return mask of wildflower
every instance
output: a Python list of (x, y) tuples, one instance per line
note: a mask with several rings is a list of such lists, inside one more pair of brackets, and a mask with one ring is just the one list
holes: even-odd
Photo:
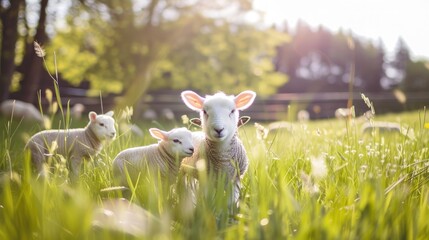
[(269, 223), (269, 219), (268, 218), (264, 218), (260, 220), (260, 225), (263, 226), (267, 225)]
[(322, 178), (326, 176), (327, 174), (327, 167), (324, 158), (320, 157), (316, 158), (317, 157), (313, 157), (312, 159), (311, 157), (311, 173), (314, 178)]
[(311, 195), (319, 193), (320, 191), (318, 184), (314, 183), (310, 176), (303, 172), (301, 172), (300, 176), (302, 183), (302, 190), (310, 194)]
[(181, 116), (182, 122), (182, 123), (186, 125), (187, 124), (189, 123), (189, 117), (187, 115), (183, 115)]
[(368, 167), (367, 165), (361, 165), (359, 172), (363, 174), (364, 173), (365, 173)]
[(262, 140), (266, 139), (268, 134), (268, 129), (267, 129), (263, 126), (257, 123), (255, 123), (255, 126), (257, 135), (257, 139)]
[(131, 106), (126, 106), (124, 111), (122, 111), (120, 118), (121, 119), (123, 119), (127, 121), (131, 121), (130, 120), (133, 114), (133, 107)]

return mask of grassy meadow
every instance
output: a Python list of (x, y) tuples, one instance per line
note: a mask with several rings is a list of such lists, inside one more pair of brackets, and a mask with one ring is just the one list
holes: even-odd
[[(359, 118), (348, 121), (335, 119), (292, 124), (290, 129), (267, 133), (264, 122), (257, 129), (252, 122), (239, 129), (239, 134), (246, 148), (250, 162), (249, 168), (244, 178), (238, 213), (231, 216), (227, 214), (225, 197), (222, 193), (223, 188), (202, 177), (195, 207), (172, 186), (167, 186), (157, 183), (157, 177), (143, 172), (137, 184), (127, 193), (115, 188), (111, 171), (111, 161), (121, 149), (157, 142), (147, 132), (148, 127), (168, 128), (186, 126), (180, 122), (157, 123), (151, 122), (138, 123), (145, 133), (144, 137), (137, 137), (122, 131), (116, 139), (105, 147), (99, 155), (86, 164), (78, 183), (70, 184), (67, 179), (68, 173), (64, 158), (52, 158), (53, 173), (49, 182), (38, 180), (31, 169), (29, 155), (23, 151), (26, 139), (41, 129), (38, 125), (0, 119), (1, 138), (0, 149), (0, 239), (217, 239), (423, 239), (429, 236), (429, 190), (427, 182), (429, 178), (429, 131), (423, 124), (429, 121), (429, 115), (423, 109), (420, 111), (374, 117), (378, 121), (395, 121), (402, 125), (405, 134), (376, 132), (362, 134)], [(86, 117), (79, 121), (73, 120), (68, 123), (71, 128), (85, 126)], [(113, 210), (107, 211), (109, 207), (125, 213), (120, 217), (111, 217)], [(63, 118), (58, 117), (51, 126), (62, 126)], [(114, 200), (125, 196), (129, 201), (119, 202)], [(190, 117), (196, 117), (190, 110)]]

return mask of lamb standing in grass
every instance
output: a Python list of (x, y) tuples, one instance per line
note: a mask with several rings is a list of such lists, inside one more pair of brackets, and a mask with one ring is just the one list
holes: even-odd
[(192, 142), (192, 134), (187, 128), (177, 128), (167, 132), (156, 128), (152, 128), (148, 130), (152, 136), (157, 139), (160, 140), (159, 143), (146, 146), (131, 148), (124, 150), (117, 155), (112, 164), (115, 178), (120, 180), (122, 184), (126, 184), (126, 173), (127, 171), (132, 181), (135, 181), (139, 173), (147, 168), (150, 170), (159, 171), (162, 177), (165, 179), (175, 180), (179, 170), (181, 160), (185, 157), (193, 155), (194, 149)]
[(244, 146), (237, 136), (237, 132), (239, 117), (239, 110), (247, 109), (253, 102), (257, 94), (252, 91), (245, 91), (236, 96), (228, 96), (223, 93), (218, 93), (212, 96), (201, 97), (196, 93), (192, 91), (184, 91), (181, 95), (183, 102), (191, 109), (200, 112), (201, 125), (204, 132), (197, 132), (193, 133), (196, 142), (195, 146), (196, 150), (192, 157), (183, 159), (182, 168), (184, 172), (189, 172), (188, 169), (194, 169), (197, 162), (201, 159), (206, 161), (207, 171), (215, 175), (224, 174), (228, 183), (232, 183), (232, 194), (230, 200), (237, 204), (241, 186), (241, 178), (247, 170), (248, 164), (248, 160)]
[(102, 149), (104, 140), (112, 140), (116, 137), (115, 121), (112, 117), (114, 113), (111, 111), (103, 115), (98, 115), (94, 112), (89, 112), (89, 123), (85, 128), (75, 129), (70, 129), (46, 130), (38, 133), (31, 137), (26, 146), (31, 152), (33, 162), (40, 176), (45, 177), (47, 173), (45, 167), (45, 157), (52, 152), (53, 149), (48, 149), (55, 145), (56, 145), (56, 153), (61, 155), (68, 159), (68, 164), (71, 169), (72, 179), (78, 176), (83, 158), (88, 158), (99, 153)]

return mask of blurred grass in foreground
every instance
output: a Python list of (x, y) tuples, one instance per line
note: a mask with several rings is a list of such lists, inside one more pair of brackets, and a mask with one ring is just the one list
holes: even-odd
[[(33, 126), (0, 120), (2, 139), (0, 151), (0, 239), (132, 239), (136, 238), (161, 239), (277, 239), (282, 238), (315, 239), (422, 239), (429, 235), (429, 187), (429, 129), (425, 128), (425, 113), (421, 111), (409, 113), (381, 116), (377, 120), (395, 121), (414, 130), (415, 136), (414, 140), (399, 133), (375, 133), (361, 134), (360, 123), (335, 120), (327, 120), (304, 123), (294, 123), (289, 130), (282, 130), (263, 136), (257, 134), (254, 126), (250, 124), (240, 128), (240, 136), (248, 152), (250, 166), (244, 178), (239, 213), (233, 217), (225, 214), (225, 198), (220, 194), (212, 194), (224, 187), (207, 182), (201, 184), (195, 210), (188, 199), (181, 199), (173, 187), (156, 185), (157, 177), (143, 172), (127, 204), (144, 208), (148, 216), (144, 226), (130, 226), (144, 229), (140, 231), (107, 229), (92, 224), (98, 208), (107, 205), (106, 201), (124, 196), (124, 192), (102, 190), (114, 186), (111, 171), (111, 161), (122, 149), (155, 142), (147, 133), (142, 139), (122, 133), (114, 142), (106, 146), (99, 155), (85, 165), (85, 170), (78, 184), (70, 186), (66, 177), (57, 172), (49, 183), (36, 180), (29, 167), (29, 156), (22, 151), (26, 138), (39, 130)], [(145, 133), (154, 123), (140, 124)], [(71, 127), (86, 125), (81, 122), (70, 122)], [(102, 213), (109, 217), (109, 211)]]

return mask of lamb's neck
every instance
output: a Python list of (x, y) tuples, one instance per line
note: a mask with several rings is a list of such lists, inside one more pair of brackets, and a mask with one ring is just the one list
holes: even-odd
[(86, 128), (84, 132), (86, 137), (87, 138), (89, 143), (92, 148), (97, 150), (101, 148), (102, 147), (102, 143), (101, 142), (97, 137), (92, 129), (88, 126)]
[(170, 151), (169, 152), (166, 145), (161, 142), (160, 144), (159, 142), (158, 150), (163, 162), (167, 165), (170, 171), (178, 171), (179, 167), (179, 165), (177, 157), (173, 155)]
[(235, 148), (235, 147), (237, 144), (237, 134), (234, 134), (230, 140), (219, 142), (213, 141), (207, 138), (205, 140), (206, 149), (208, 149), (210, 153), (215, 153), (224, 155), (226, 153), (231, 151), (228, 150)]

